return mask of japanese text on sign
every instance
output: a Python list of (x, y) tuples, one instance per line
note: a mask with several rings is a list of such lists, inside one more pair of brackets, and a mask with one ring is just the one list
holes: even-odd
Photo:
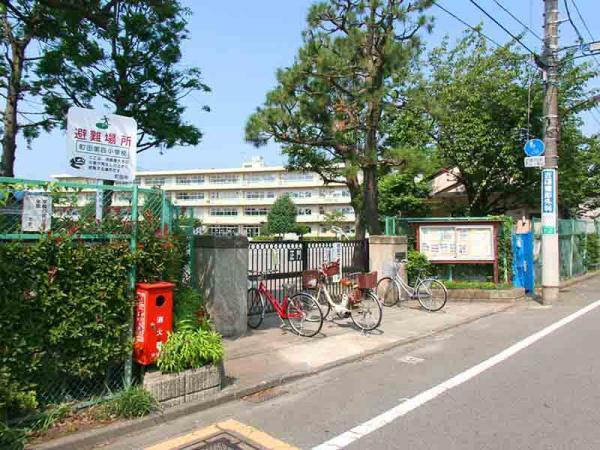
[(67, 141), (68, 164), (72, 173), (82, 176), (104, 180), (123, 181), (133, 181), (135, 176), (137, 133), (137, 124), (132, 118), (109, 114), (104, 115), (91, 110), (73, 107), (69, 109), (68, 118)]
[(552, 234), (556, 233), (556, 197), (555, 193), (556, 187), (556, 173), (555, 169), (546, 169), (542, 171), (542, 190), (541, 194), (542, 208), (542, 234)]
[(21, 228), (23, 232), (45, 232), (49, 231), (51, 226), (52, 206), (52, 198), (48, 195), (33, 193), (26, 193), (23, 199), (23, 207)]

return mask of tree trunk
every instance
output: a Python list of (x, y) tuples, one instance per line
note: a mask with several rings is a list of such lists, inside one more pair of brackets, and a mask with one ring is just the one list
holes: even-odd
[(7, 177), (14, 177), (14, 165), (17, 145), (16, 141), (19, 129), (17, 120), (18, 104), (22, 87), (21, 83), (24, 60), (24, 49), (26, 45), (13, 40), (11, 43), (11, 54), (12, 62), (10, 66), (10, 74), (7, 89), (7, 97), (5, 107), (3, 124), (2, 155), (0, 166), (0, 175)]
[[(346, 175), (346, 183), (350, 193), (350, 201), (355, 213), (355, 240), (365, 240), (365, 229), (363, 217), (363, 212), (362, 203), (363, 205), (361, 187), (357, 175)], [(361, 270), (365, 265), (363, 246), (356, 246), (352, 258), (352, 266), (357, 270)]]
[(381, 227), (379, 222), (378, 203), (377, 167), (374, 163), (363, 168), (363, 208), (365, 217), (366, 227), (371, 235), (377, 235), (381, 233)]

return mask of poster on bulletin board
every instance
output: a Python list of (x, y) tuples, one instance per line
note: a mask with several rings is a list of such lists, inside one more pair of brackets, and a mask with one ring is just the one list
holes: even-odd
[(419, 227), (419, 249), (430, 261), (454, 261), (458, 262), (465, 261), (495, 261), (494, 230), (494, 225), (424, 225)]

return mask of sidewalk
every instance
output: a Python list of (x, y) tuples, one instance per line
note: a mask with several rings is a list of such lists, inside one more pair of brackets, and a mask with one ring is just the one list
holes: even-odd
[(299, 337), (287, 328), (281, 328), (281, 321), (275, 316), (268, 317), (260, 328), (241, 338), (225, 341), (225, 373), (234, 386), (241, 389), (251, 386), (257, 386), (262, 383), (271, 384), (278, 379), (282, 381), (299, 374), (308, 374), (329, 368), (432, 334), (511, 307), (515, 303), (448, 303), (442, 311), (430, 313), (416, 307), (416, 303), (388, 308), (384, 306), (382, 323), (378, 329), (365, 335), (354, 327), (350, 319), (326, 320), (320, 334), (312, 338)]
[(35, 449), (71, 449), (75, 450), (94, 447), (116, 436), (139, 431), (258, 392), (368, 356), (479, 319), (523, 303), (455, 303), (449, 302), (441, 312), (429, 313), (409, 304), (384, 309), (382, 323), (378, 329), (368, 334), (363, 334), (354, 327), (350, 319), (326, 321), (320, 334), (312, 338), (299, 337), (286, 328), (281, 328), (281, 321), (275, 316), (267, 317), (261, 327), (240, 338), (225, 340), (225, 366), (226, 382), (222, 391), (212, 398), (167, 409), (136, 420), (120, 421), (110, 425), (76, 433), (50, 441), (34, 445)]

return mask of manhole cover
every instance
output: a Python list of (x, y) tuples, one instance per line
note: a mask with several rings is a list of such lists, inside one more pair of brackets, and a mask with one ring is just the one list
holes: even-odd
[(224, 432), (210, 438), (192, 443), (178, 448), (177, 450), (263, 450), (263, 448), (249, 442), (245, 441), (234, 435), (226, 432)]

